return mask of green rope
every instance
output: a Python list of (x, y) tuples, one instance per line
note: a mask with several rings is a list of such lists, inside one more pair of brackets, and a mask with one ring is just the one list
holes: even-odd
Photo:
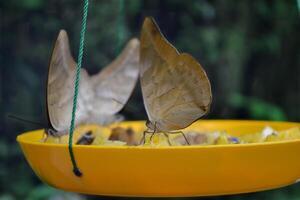
[(73, 143), (72, 143), (75, 124), (75, 117), (77, 106), (77, 102), (78, 90), (80, 79), (80, 75), (82, 60), (84, 47), (84, 43), (86, 27), (86, 22), (87, 18), (89, 1), (88, 0), (84, 0), (83, 14), (81, 30), (80, 35), (80, 41), (78, 59), (78, 63), (76, 69), (76, 76), (74, 90), (73, 104), (72, 113), (71, 123), (69, 133), (69, 152), (71, 160), (73, 167), (73, 171), (75, 175), (79, 177), (83, 175), (82, 174), (77, 165), (72, 147)]
[(300, 0), (297, 0), (297, 5), (299, 13), (300, 15)]

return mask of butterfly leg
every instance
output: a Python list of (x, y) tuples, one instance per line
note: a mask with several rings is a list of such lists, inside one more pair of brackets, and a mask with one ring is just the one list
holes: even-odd
[(178, 132), (181, 133), (185, 140), (188, 145), (190, 145), (190, 143), (187, 138), (185, 134), (181, 131)]
[(154, 130), (151, 134), (150, 139), (150, 144), (152, 141), (153, 137), (155, 133)]
[(146, 134), (149, 133), (153, 133), (147, 130), (146, 129), (143, 133), (143, 136), (140, 142), (140, 145), (145, 144)]
[(181, 136), (183, 136), (185, 140), (188, 145), (191, 145), (186, 136), (183, 132), (184, 131), (178, 131), (174, 132), (169, 132), (172, 134), (178, 134), (179, 133), (183, 135)]
[(47, 134), (44, 130), (42, 138), (42, 142), (46, 142), (47, 140), (48, 135)]
[(154, 124), (154, 129), (150, 137), (150, 144), (152, 141), (153, 137), (156, 132), (157, 128), (156, 125), (156, 121)]
[(169, 137), (169, 134), (165, 132), (163, 132), (163, 133), (167, 139), (169, 146), (172, 146), (172, 144)]
[(150, 143), (151, 143), (154, 135), (156, 131), (155, 130), (151, 132), (152, 131), (150, 131), (147, 130), (143, 132), (143, 136), (141, 140), (140, 144), (145, 144), (146, 135), (147, 133), (151, 133), (150, 139)]
[(145, 144), (146, 135), (147, 133), (151, 133), (150, 139), (150, 143), (152, 141), (153, 137), (156, 132), (157, 128), (156, 127), (156, 121), (154, 124), (154, 130), (153, 131), (149, 131), (149, 129), (147, 129), (147, 130), (143, 132), (143, 136), (141, 140), (140, 144)]
[(144, 131), (143, 134), (142, 139), (141, 137), (140, 145), (145, 144), (145, 140), (146, 134), (147, 131)]

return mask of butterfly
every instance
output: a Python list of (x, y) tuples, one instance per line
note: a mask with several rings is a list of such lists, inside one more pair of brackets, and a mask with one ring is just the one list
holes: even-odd
[[(128, 100), (136, 84), (138, 78), (139, 68), (139, 40), (134, 38), (129, 41), (124, 49), (116, 59), (96, 75), (90, 76), (85, 69), (80, 69), (81, 76), (80, 80), (75, 125), (90, 123), (95, 123), (103, 125), (117, 121), (120, 119), (117, 114), (124, 106)], [(67, 134), (70, 125), (74, 91), (74, 83), (76, 71), (76, 63), (71, 55), (68, 36), (65, 30), (61, 30), (55, 44), (50, 61), (48, 73), (47, 88), (47, 94), (46, 98), (48, 119), (50, 128), (46, 130), (46, 134), (58, 137)]]
[(204, 115), (208, 112), (212, 101), (211, 85), (206, 73), (200, 64), (190, 55), (186, 53), (179, 53), (175, 47), (171, 45), (163, 35), (153, 18), (147, 17), (143, 23), (140, 41), (141, 41), (140, 52), (140, 80), (144, 104), (148, 116), (147, 127), (154, 132), (171, 132), (185, 128)]

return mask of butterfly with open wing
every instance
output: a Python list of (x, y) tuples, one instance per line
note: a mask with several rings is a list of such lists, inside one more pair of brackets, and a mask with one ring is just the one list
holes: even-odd
[[(179, 130), (185, 128), (204, 115), (208, 112), (212, 101), (212, 96), (210, 83), (205, 71), (199, 63), (190, 55), (186, 53), (179, 53), (175, 47), (171, 45), (163, 35), (153, 18), (147, 17), (144, 21), (141, 34), (140, 61), (140, 80), (145, 108), (149, 119), (146, 124), (148, 128), (144, 133), (143, 141), (145, 142), (145, 134), (151, 132), (152, 136), (157, 132), (163, 132), (168, 138), (168, 134)], [(184, 136), (183, 132), (179, 131)]]
[[(75, 125), (91, 123), (96, 123), (102, 125), (108, 124), (121, 120), (117, 114), (124, 106), (128, 100), (136, 84), (139, 71), (139, 40), (134, 38), (129, 41), (125, 48), (115, 60), (96, 75), (90, 76), (85, 69), (81, 69), (81, 76), (80, 80)], [(66, 31), (61, 30), (56, 41), (52, 54), (49, 66), (47, 85), (47, 111), (49, 124), (49, 128), (45, 131), (47, 136), (59, 137), (68, 134), (68, 129), (70, 125), (74, 91), (74, 83), (76, 71), (76, 63), (72, 57), (70, 50), (68, 37)]]

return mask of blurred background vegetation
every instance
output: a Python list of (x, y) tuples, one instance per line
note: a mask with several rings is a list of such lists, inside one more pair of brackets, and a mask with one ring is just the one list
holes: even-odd
[[(154, 16), (166, 37), (182, 52), (188, 52), (198, 59), (207, 72), (212, 84), (213, 94), (213, 102), (211, 112), (205, 118), (222, 119), (228, 118), (300, 121), (300, 18), (296, 0), (285, 1), (279, 0), (234, 1), (210, 0), (162, 0), (91, 0), (88, 21), (86, 49), (82, 65), (92, 74), (97, 72), (117, 56), (119, 50), (130, 37), (138, 37), (142, 22), (145, 16)], [(0, 200), (29, 199), (27, 200), (101, 199), (106, 197), (95, 197), (81, 196), (56, 190), (45, 185), (38, 180), (26, 162), (15, 140), (16, 136), (22, 132), (42, 127), (22, 123), (8, 119), (6, 115), (11, 114), (47, 124), (45, 105), (45, 86), (49, 59), (55, 40), (60, 29), (66, 29), (69, 35), (73, 56), (77, 58), (82, 7), (82, 0), (53, 0), (49, 1), (37, 0), (10, 0), (0, 2), (0, 40), (0, 167)], [(282, 189), (243, 195), (207, 198), (202, 199), (236, 199), (293, 200), (300, 199), (300, 185), (296, 184)], [(134, 94), (122, 112), (129, 120), (146, 119), (139, 87), (138, 85)]]

